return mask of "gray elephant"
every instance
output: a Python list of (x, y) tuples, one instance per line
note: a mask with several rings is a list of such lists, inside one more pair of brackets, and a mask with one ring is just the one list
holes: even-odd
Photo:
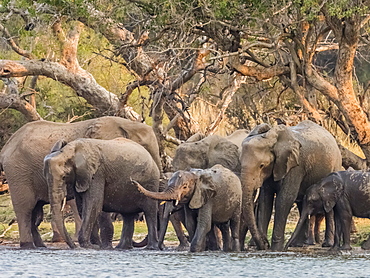
[[(330, 174), (319, 182), (311, 186), (307, 191), (304, 197), (302, 213), (297, 226), (291, 238), (286, 245), (287, 248), (302, 228), (304, 220), (311, 215), (325, 212), (334, 211), (335, 225), (335, 237), (333, 249), (351, 250), (350, 241), (350, 236), (352, 225), (352, 216), (363, 218), (370, 218), (370, 200), (369, 196), (370, 188), (370, 172), (358, 171), (339, 171)], [(368, 239), (362, 244), (361, 249), (370, 250), (370, 240)], [(343, 245), (340, 247), (341, 239), (343, 239)]]
[[(333, 136), (324, 128), (310, 121), (304, 121), (293, 127), (288, 127), (281, 125), (270, 128), (265, 125), (258, 127), (243, 141), (241, 159), (241, 178), (244, 195), (243, 206), (243, 214), (258, 249), (265, 249), (270, 247), (267, 238), (267, 228), (271, 217), (273, 205), (275, 198), (275, 213), (271, 249), (276, 252), (284, 249), (284, 235), (287, 218), (293, 203), (296, 202), (301, 212), (301, 201), (308, 187), (317, 182), (330, 173), (341, 169), (341, 153)], [(261, 188), (257, 213), (258, 223), (256, 223), (253, 202), (254, 194), (258, 188)], [(301, 237), (297, 237), (298, 244), (303, 244), (304, 233), (308, 228), (308, 222), (306, 228), (301, 235)], [(328, 220), (327, 233), (332, 234), (329, 230), (333, 228), (333, 221)]]
[(81, 247), (89, 248), (93, 247), (90, 239), (93, 227), (97, 220), (99, 214), (102, 210), (106, 212), (118, 212), (123, 216), (124, 224), (120, 241), (116, 248), (123, 249), (132, 249), (132, 240), (135, 216), (140, 212), (144, 212), (148, 230), (148, 249), (158, 249), (157, 226), (158, 202), (143, 196), (131, 182), (131, 178), (140, 182), (147, 189), (155, 192), (159, 190), (159, 184), (160, 172), (155, 162), (147, 150), (139, 144), (131, 140), (123, 138), (117, 138), (112, 140), (86, 139), (78, 139), (65, 145), (59, 142), (52, 153), (46, 156), (44, 160), (44, 175), (47, 181), (50, 202), (53, 216), (59, 230), (64, 231), (62, 235), (67, 243), (71, 248), (75, 247), (65, 228), (61, 212), (61, 207), (63, 199), (76, 193), (82, 200), (82, 224), (78, 240)]
[(220, 164), (236, 173), (240, 173), (240, 167), (238, 146), (228, 140), (224, 137), (217, 135), (211, 135), (199, 141), (195, 141), (185, 142), (179, 145), (176, 150), (172, 163), (174, 171), (183, 170), (188, 170), (192, 168), (206, 169), (212, 167), (213, 165)]
[[(118, 117), (103, 117), (74, 123), (57, 123), (45, 121), (39, 121), (28, 123), (15, 132), (5, 145), (0, 154), (0, 166), (5, 172), (9, 185), (14, 210), (18, 221), (20, 237), (20, 244), (21, 248), (26, 248), (45, 247), (35, 223), (38, 216), (42, 214), (42, 209), (44, 204), (49, 203), (49, 198), (46, 180), (43, 176), (43, 160), (57, 141), (63, 139), (69, 142), (79, 138), (113, 139), (117, 137), (126, 137), (144, 146), (152, 156), (159, 168), (162, 169), (158, 146), (155, 134), (150, 126)], [(109, 239), (107, 239), (105, 244), (109, 244)]]
[[(183, 204), (185, 211), (185, 225), (188, 231), (191, 242), (190, 251), (195, 252), (204, 251), (206, 244), (206, 236), (211, 230), (213, 225), (218, 225), (222, 232), (224, 245), (223, 250), (240, 251), (239, 238), (239, 230), (241, 210), (242, 193), (240, 180), (233, 172), (221, 165), (216, 165), (209, 169), (194, 169), (190, 171), (176, 171), (168, 183), (168, 187), (162, 192), (151, 192), (142, 187), (139, 183), (135, 182), (141, 192), (151, 199), (170, 201), (175, 206)], [(231, 240), (229, 234), (231, 229)]]

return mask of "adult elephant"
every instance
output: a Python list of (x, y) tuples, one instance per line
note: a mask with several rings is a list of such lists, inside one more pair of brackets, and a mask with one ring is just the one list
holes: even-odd
[(174, 171), (183, 170), (188, 170), (192, 168), (204, 169), (212, 167), (214, 165), (219, 164), (235, 172), (240, 173), (240, 167), (238, 146), (233, 143), (224, 137), (217, 135), (210, 135), (198, 141), (185, 142), (179, 145), (176, 150), (172, 163)]
[[(240, 251), (239, 240), (239, 228), (241, 211), (242, 193), (240, 180), (234, 173), (221, 165), (216, 165), (211, 168), (203, 170), (199, 169), (195, 169), (190, 171), (176, 171), (169, 181), (168, 186), (163, 192), (152, 192), (144, 188), (138, 182), (134, 182), (145, 196), (158, 200), (170, 201), (175, 207), (179, 204), (183, 204), (185, 211), (185, 224), (188, 231), (191, 242), (190, 251), (195, 252), (204, 251), (206, 246), (206, 236), (211, 230), (213, 225), (218, 225), (222, 232), (223, 238), (223, 251)], [(164, 218), (168, 220), (168, 211)], [(230, 237), (229, 224), (231, 232), (231, 239)]]
[[(308, 187), (334, 171), (341, 170), (341, 155), (335, 139), (326, 129), (310, 121), (304, 121), (293, 127), (288, 127), (281, 125), (270, 128), (265, 125), (258, 127), (251, 133), (255, 135), (248, 137), (243, 141), (241, 159), (241, 178), (243, 189), (245, 193), (243, 203), (244, 209), (243, 214), (258, 249), (268, 249), (269, 245), (266, 235), (269, 221), (271, 217), (275, 194), (275, 213), (271, 247), (272, 251), (281, 251), (284, 247), (284, 233), (288, 215), (294, 202), (302, 199)], [(255, 218), (253, 200), (255, 192), (261, 187), (258, 208), (258, 228)], [(299, 210), (302, 202), (297, 202)]]
[(91, 237), (93, 227), (96, 222), (101, 211), (110, 212), (117, 212), (122, 215), (124, 223), (121, 239), (116, 248), (123, 249), (132, 249), (132, 239), (134, 231), (134, 224), (135, 216), (140, 212), (144, 212), (148, 230), (148, 249), (158, 249), (157, 226), (158, 202), (142, 195), (131, 182), (131, 178), (137, 180), (147, 189), (156, 193), (159, 189), (160, 172), (155, 162), (147, 150), (139, 144), (126, 138), (118, 138), (111, 140), (87, 139), (78, 139), (67, 144), (59, 141), (53, 152), (44, 158), (44, 175), (48, 184), (49, 198), (53, 215), (59, 231), (63, 231), (62, 235), (64, 239), (71, 248), (75, 246), (65, 228), (61, 211), (63, 199), (76, 193), (82, 202), (82, 223), (78, 240), (81, 247), (92, 248)]
[(36, 219), (42, 212), (43, 205), (49, 203), (47, 184), (42, 172), (43, 166), (43, 160), (57, 141), (63, 139), (67, 142), (80, 138), (113, 139), (117, 137), (126, 137), (144, 146), (152, 156), (158, 167), (162, 169), (158, 146), (155, 134), (150, 126), (118, 117), (103, 117), (72, 123), (57, 123), (46, 121), (37, 121), (28, 123), (15, 132), (5, 145), (0, 154), (0, 167), (4, 169), (9, 185), (13, 206), (18, 222), (20, 237), (20, 244), (21, 248), (26, 248), (45, 247), (36, 225)]
[[(352, 225), (352, 216), (363, 218), (370, 218), (370, 201), (369, 197), (370, 187), (370, 173), (362, 171), (338, 171), (331, 174), (309, 188), (304, 196), (302, 212), (296, 229), (291, 238), (286, 245), (286, 250), (302, 228), (304, 222), (309, 216), (334, 210), (335, 220), (335, 237), (333, 249), (351, 250), (350, 240), (350, 236)], [(370, 250), (370, 239), (368, 239), (362, 244), (361, 249)], [(341, 246), (341, 240), (343, 238), (343, 245)]]

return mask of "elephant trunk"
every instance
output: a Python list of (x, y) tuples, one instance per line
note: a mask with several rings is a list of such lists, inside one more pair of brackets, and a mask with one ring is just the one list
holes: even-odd
[(176, 192), (170, 188), (167, 188), (165, 191), (161, 192), (153, 192), (146, 189), (136, 181), (133, 180), (132, 182), (137, 186), (138, 190), (146, 196), (152, 199), (166, 201), (176, 200), (179, 201), (180, 199), (180, 194)]
[(158, 241), (159, 247), (162, 251), (163, 250), (164, 244), (163, 244), (168, 225), (169, 220), (171, 212), (173, 211), (174, 205), (173, 207), (173, 202), (166, 202), (164, 205), (164, 209), (163, 216), (160, 220), (159, 243)]
[(289, 240), (285, 246), (284, 251), (286, 251), (291, 244), (297, 237), (300, 233), (302, 229), (302, 228), (306, 227), (305, 224), (306, 220), (309, 215), (308, 211), (307, 210), (303, 210), (303, 211), (298, 222), (296, 227), (292, 235)]
[(64, 221), (62, 213), (62, 204), (61, 206), (62, 201), (61, 198), (54, 198), (51, 200), (51, 204), (52, 214), (58, 230), (61, 234), (63, 238), (70, 248), (74, 249), (76, 246), (68, 233), (64, 224)]
[(256, 245), (259, 250), (264, 250), (269, 248), (269, 244), (267, 240), (260, 232), (258, 228), (254, 212), (254, 199), (253, 197), (254, 193), (254, 189), (249, 186), (251, 183), (246, 180), (246, 175), (242, 170), (241, 177), (242, 185), (244, 193), (243, 194), (243, 202), (244, 212), (243, 210), (244, 219), (247, 224), (248, 228), (250, 231), (254, 241)]

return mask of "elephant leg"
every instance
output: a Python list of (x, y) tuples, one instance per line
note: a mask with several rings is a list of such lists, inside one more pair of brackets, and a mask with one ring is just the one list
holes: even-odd
[(121, 234), (120, 242), (119, 243), (116, 247), (116, 249), (122, 249), (126, 250), (128, 249), (132, 249), (133, 247), (132, 241), (134, 232), (134, 228), (135, 214), (126, 214), (124, 215), (123, 216), (123, 226)]
[(239, 238), (239, 245), (241, 250), (243, 251), (247, 250), (245, 248), (245, 243), (246, 235), (248, 231), (248, 227), (246, 221), (244, 221), (244, 218), (242, 214), (240, 225)]
[(268, 227), (271, 217), (273, 208), (274, 198), (274, 193), (275, 193), (272, 187), (270, 186), (265, 185), (261, 187), (261, 188), (257, 206), (257, 226), (262, 233), (267, 239), (267, 235)]
[(193, 239), (195, 234), (195, 232), (197, 225), (196, 221), (197, 217), (198, 217), (197, 212), (193, 211), (186, 207), (185, 210), (185, 226), (189, 234), (190, 243)]
[(225, 223), (219, 224), (217, 226), (220, 230), (222, 234), (222, 250), (226, 252), (227, 252), (231, 251), (232, 247), (230, 232), (230, 226), (229, 222)]
[(203, 207), (198, 210), (198, 214), (197, 225), (195, 232), (194, 237), (191, 242), (190, 248), (190, 252), (197, 252), (204, 251), (205, 249), (205, 241), (207, 233), (211, 230), (212, 226), (211, 218), (212, 212), (212, 207), (211, 203), (206, 203)]
[(151, 201), (143, 208), (148, 231), (148, 243), (146, 247), (146, 249), (154, 250), (158, 250), (159, 249), (158, 242), (158, 222), (157, 218), (158, 214), (158, 202), (153, 200), (149, 200)]
[(96, 194), (95, 190), (96, 185), (92, 184), (89, 191), (82, 193), (82, 223), (80, 233), (79, 231), (78, 241), (81, 247), (86, 248), (92, 248), (97, 249), (98, 247), (90, 241), (92, 233), (94, 226), (98, 226), (98, 216), (102, 210), (103, 202), (102, 198), (96, 198)]
[[(334, 212), (333, 210), (329, 211), (331, 212), (325, 213), (325, 223), (326, 227), (325, 234), (324, 243), (323, 241), (322, 247), (329, 247), (333, 246), (334, 242)], [(321, 222), (323, 219), (322, 217)]]
[(241, 250), (240, 245), (239, 238), (240, 238), (239, 234), (240, 230), (240, 224), (241, 214), (240, 210), (236, 210), (234, 214), (230, 220), (231, 239), (231, 251), (239, 252)]
[[(274, 224), (272, 238), (271, 251), (282, 251), (284, 247), (284, 238), (285, 228), (288, 216), (298, 194), (298, 188), (290, 188), (294, 185), (300, 184), (301, 179), (297, 177), (293, 173), (289, 178), (285, 177), (284, 184), (281, 185), (281, 188), (277, 195), (275, 202), (275, 211)], [(307, 229), (307, 225), (303, 231), (303, 237)], [(291, 185), (290, 187), (287, 185)]]
[(111, 214), (107, 212), (102, 211), (99, 215), (98, 221), (100, 230), (101, 247), (104, 249), (112, 249), (112, 243), (114, 232), (114, 228), (112, 223)]
[(338, 250), (340, 245), (342, 232), (341, 224), (342, 226), (341, 220), (339, 216), (339, 213), (335, 211), (335, 207), (334, 209), (334, 220), (335, 230), (334, 239), (334, 243), (331, 249), (332, 250)]
[(211, 229), (206, 235), (205, 246), (205, 250), (216, 251), (221, 250), (220, 246), (222, 245), (222, 234), (220, 235), (221, 232), (219, 228), (216, 226), (212, 224)]
[(361, 248), (364, 250), (369, 250), (370, 248), (370, 235), (369, 238), (361, 244)]
[[(347, 207), (345, 209), (341, 209), (340, 217), (341, 221), (341, 226), (343, 237), (343, 244), (340, 248), (340, 249), (345, 250), (350, 250), (352, 249), (350, 243), (350, 234), (352, 217), (351, 208)], [(340, 207), (342, 207), (341, 204)], [(344, 203), (343, 206), (344, 208)]]
[(39, 232), (38, 227), (42, 221), (43, 219), (43, 203), (39, 202), (38, 202), (32, 213), (31, 228), (32, 235), (34, 243), (35, 246), (38, 247), (46, 247), (46, 246), (41, 238), (41, 236)]
[(180, 214), (184, 214), (184, 211), (182, 210), (171, 214), (170, 219), (171, 222), (176, 234), (178, 239), (180, 243), (178, 247), (176, 248), (179, 250), (183, 250), (188, 248), (189, 246), (188, 240), (184, 232), (181, 222), (181, 217), (183, 222), (185, 221), (185, 219), (184, 215), (181, 216)]
[[(23, 184), (17, 187), (12, 187), (13, 184), (17, 184), (17, 178), (9, 175), (7, 177), (11, 194), (11, 198), (18, 225), (20, 241), (20, 247), (23, 249), (32, 249), (36, 248), (33, 238), (32, 233), (32, 212), (36, 205), (36, 198), (30, 184)], [(22, 191), (18, 188), (22, 187)]]

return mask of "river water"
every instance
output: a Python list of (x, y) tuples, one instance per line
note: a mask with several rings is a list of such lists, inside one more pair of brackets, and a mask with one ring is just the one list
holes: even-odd
[(88, 250), (84, 249), (70, 250), (47, 249), (29, 250), (22, 250), (15, 248), (0, 248), (0, 277), (117, 277), (259, 277), (332, 277), (370, 277), (370, 252), (347, 252), (332, 254), (324, 252), (316, 253), (282, 252), (242, 252), (238, 253), (208, 252), (194, 253), (174, 251), (162, 251), (136, 250), (125, 251), (105, 250)]

